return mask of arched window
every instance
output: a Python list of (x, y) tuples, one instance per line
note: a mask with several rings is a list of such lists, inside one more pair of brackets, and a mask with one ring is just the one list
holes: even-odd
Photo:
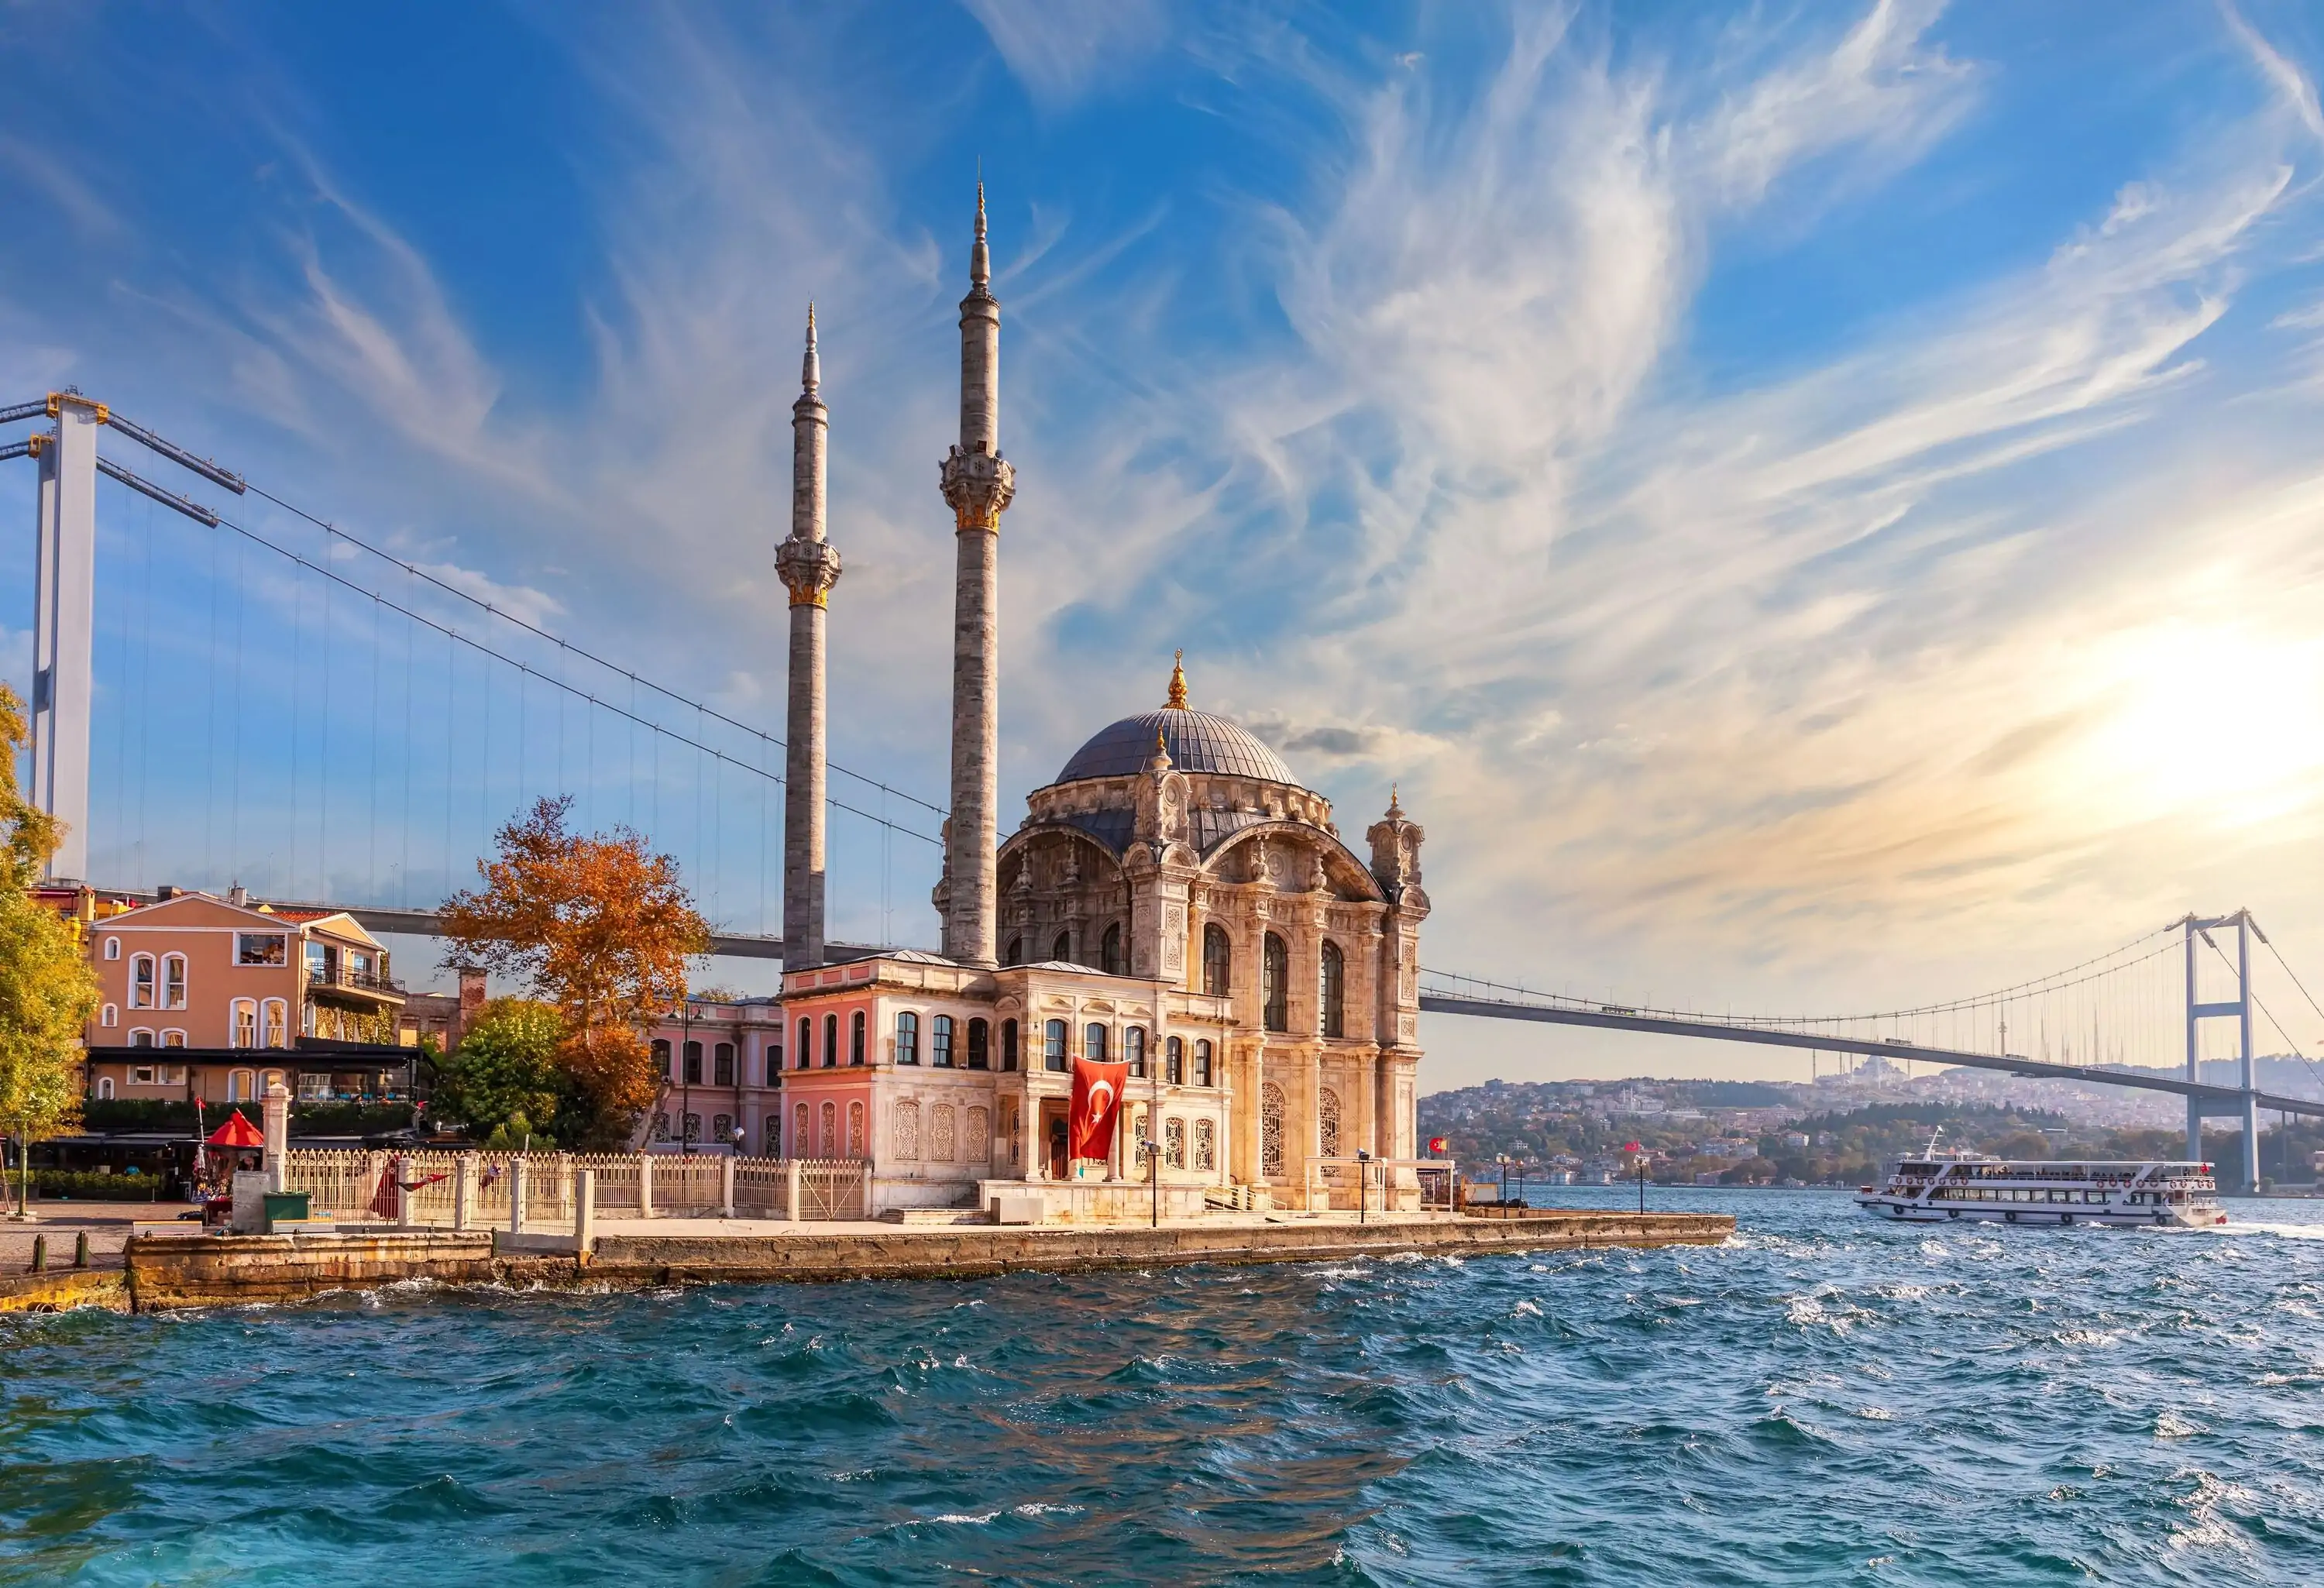
[(1211, 995), (1225, 995), (1231, 991), (1231, 944), (1226, 929), (1218, 923), (1205, 925), (1203, 937), (1203, 992)]
[(102, 1006), (99, 1020), (100, 1027), (113, 1028), (117, 1026), (119, 1017), (118, 1005), (107, 1002)]
[(702, 1139), (702, 1116), (697, 1113), (687, 1112), (683, 1119), (683, 1141), (688, 1144), (698, 1144)]
[(131, 958), (131, 974), (130, 1007), (134, 1009), (150, 1009), (155, 1007), (155, 960), (150, 954), (139, 954)]
[(109, 961), (117, 960), (121, 957), (121, 941), (117, 936), (109, 936), (105, 939), (104, 958)]
[(1004, 965), (1012, 966), (1023, 964), (1023, 940), (1020, 935), (1009, 940), (1003, 961)]
[(1213, 1084), (1213, 1050), (1211, 1042), (1206, 1039), (1198, 1039), (1194, 1044), (1194, 1084), (1200, 1086), (1209, 1086)]
[(1286, 1107), (1284, 1092), (1275, 1083), (1262, 1084), (1260, 1109), (1260, 1166), (1262, 1175), (1279, 1177), (1285, 1171), (1284, 1130)]
[(671, 1067), (671, 1043), (666, 1039), (655, 1039), (650, 1046), (653, 1065), (658, 1074), (674, 1080), (678, 1078)]
[(115, 1081), (111, 1076), (98, 1077), (97, 1085), (97, 1094), (99, 1100), (112, 1100), (115, 1095)]
[(1164, 1167), (1175, 1169), (1184, 1169), (1186, 1166), (1186, 1131), (1185, 1119), (1174, 1116), (1166, 1118), (1164, 1131)]
[(955, 1110), (950, 1103), (936, 1103), (930, 1109), (927, 1157), (930, 1162), (949, 1163), (954, 1160), (956, 1144), (955, 1129)]
[(891, 1137), (894, 1154), (899, 1160), (918, 1160), (920, 1156), (919, 1126), (919, 1104), (912, 1100), (896, 1103), (892, 1114)]
[(1200, 1170), (1211, 1170), (1216, 1168), (1216, 1137), (1215, 1122), (1206, 1118), (1196, 1120), (1194, 1132), (1194, 1168)]
[(1067, 1070), (1067, 1024), (1062, 1018), (1047, 1020), (1045, 1029), (1045, 1066), (1047, 1071), (1061, 1073)]
[(165, 1048), (182, 1048), (187, 1046), (187, 1032), (181, 1029), (164, 1029), (161, 1035), (161, 1046)]
[(932, 1017), (930, 1037), (930, 1060), (932, 1067), (954, 1068), (953, 1039), (954, 1036), (954, 1019), (948, 1015), (939, 1014)]
[(802, 1070), (810, 1066), (813, 1029), (811, 1018), (800, 1017), (797, 1025), (795, 1068)]
[(916, 1012), (903, 1011), (897, 1015), (895, 1031), (895, 1063), (899, 1065), (918, 1065), (918, 1016)]
[(823, 1067), (836, 1067), (839, 1057), (839, 1024), (837, 1014), (834, 1012), (824, 1016), (824, 1029)]
[(247, 1102), (255, 1099), (255, 1074), (248, 1069), (236, 1069), (229, 1073), (227, 1087), (229, 1103)]
[(836, 1159), (839, 1151), (836, 1104), (829, 1100), (821, 1103), (819, 1111), (819, 1138), (821, 1156), (825, 1159)]
[[(779, 1110), (767, 1115), (763, 1122), (763, 1151), (765, 1156), (771, 1159), (780, 1159), (782, 1129), (780, 1114)], [(771, 1067), (779, 1071), (779, 1059), (776, 1058)]]
[(716, 1144), (733, 1146), (733, 1122), (732, 1116), (724, 1113), (714, 1115), (712, 1122), (713, 1126), (712, 1141)]
[(288, 1048), (288, 1004), (284, 999), (270, 998), (262, 1002), (262, 1041), (266, 1048), (278, 1049)]
[(849, 1062), (851, 1066), (862, 1066), (865, 1062), (867, 1017), (865, 1012), (860, 1010), (853, 1012), (851, 1018)]
[(771, 1086), (779, 1085), (779, 1075), (785, 1066), (782, 1027), (778, 1023), (774, 1035), (767, 1041), (763, 1054), (766, 1084)]
[(1002, 1021), (1001, 1070), (1014, 1073), (1019, 1067), (1019, 1056), (1018, 1022), (1013, 1019)]
[(802, 1102), (796, 1105), (793, 1121), (792, 1152), (801, 1158), (813, 1157), (814, 1144), (809, 1127), (809, 1108), (806, 1103)]
[(652, 1140), (656, 1142), (668, 1142), (670, 1139), (670, 1115), (666, 1112), (658, 1112), (653, 1115), (650, 1131)]
[(702, 1056), (702, 1046), (699, 1041), (688, 1040), (683, 1044), (683, 1081), (688, 1085), (703, 1083)]
[(1069, 929), (1059, 933), (1053, 943), (1051, 959), (1055, 961), (1070, 963), (1073, 959), (1071, 934)]
[(162, 1007), (171, 1009), (187, 1008), (187, 961), (184, 955), (172, 953), (162, 956)]
[(1262, 949), (1262, 1010), (1264, 1029), (1272, 1031), (1286, 1031), (1288, 1028), (1287, 990), (1288, 979), (1288, 953), (1283, 938), (1270, 931), (1264, 936)]
[(154, 1034), (151, 1029), (140, 1028), (130, 1030), (127, 1046), (136, 1048), (149, 1048), (154, 1046)]
[(1121, 929), (1119, 922), (1108, 925), (1102, 936), (1101, 950), (1101, 968), (1108, 974), (1122, 974), (1126, 969), (1122, 957)]
[(865, 1106), (860, 1102), (850, 1102), (847, 1112), (847, 1153), (849, 1158), (858, 1159), (865, 1158)]
[(972, 1018), (968, 1023), (966, 1067), (972, 1070), (988, 1070), (990, 1066), (990, 1023), (982, 1018)]
[(1321, 954), (1320, 996), (1322, 1033), (1325, 1038), (1338, 1039), (1345, 1037), (1344, 1009), (1345, 968), (1343, 954), (1337, 945), (1327, 941), (1323, 944)]
[(1318, 1137), (1320, 1155), (1326, 1158), (1340, 1157), (1341, 1117), (1340, 1101), (1335, 1091), (1327, 1087), (1320, 1090), (1317, 1102)]
[(990, 1161), (992, 1143), (989, 1111), (982, 1106), (972, 1106), (966, 1110), (962, 1147), (964, 1159), (968, 1162), (982, 1163)]
[(1175, 1085), (1184, 1084), (1184, 1041), (1176, 1037), (1171, 1037), (1167, 1041), (1164, 1078), (1167, 1084)]
[(1105, 1062), (1108, 1055), (1108, 1028), (1103, 1022), (1090, 1022), (1085, 1025), (1084, 1057), (1094, 1062)]
[(1143, 1027), (1131, 1026), (1125, 1030), (1123, 1054), (1129, 1067), (1128, 1074), (1133, 1077), (1143, 1078), (1146, 1075), (1146, 1032)]
[(255, 1048), (258, 1044), (257, 1004), (254, 999), (235, 999), (231, 1004), (231, 1046), (237, 1048)]
[(713, 1085), (730, 1086), (735, 1085), (735, 1049), (732, 1042), (719, 1042), (715, 1045), (713, 1052)]

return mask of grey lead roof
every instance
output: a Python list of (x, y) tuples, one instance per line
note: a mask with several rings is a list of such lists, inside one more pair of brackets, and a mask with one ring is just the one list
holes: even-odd
[(1181, 771), (1225, 773), (1300, 787), (1287, 766), (1275, 752), (1241, 726), (1222, 716), (1187, 708), (1165, 707), (1120, 719), (1098, 732), (1075, 752), (1056, 780), (1056, 783), (1132, 774), (1141, 771), (1151, 757), (1158, 733), (1175, 765)]

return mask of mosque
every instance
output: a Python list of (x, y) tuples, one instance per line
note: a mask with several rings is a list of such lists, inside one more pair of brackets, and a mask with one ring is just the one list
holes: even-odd
[[(939, 466), (942, 494), (954, 513), (956, 555), (950, 804), (941, 882), (942, 952), (893, 951), (835, 962), (825, 945), (825, 624), (842, 560), (825, 533), (826, 427), (812, 315), (794, 424), (793, 521), (776, 563), (790, 596), (782, 1017), (788, 1036), (775, 1138), (787, 1157), (869, 1159), (872, 1212), (1031, 1205), (1042, 1217), (1144, 1216), (1156, 1199), (1174, 1217), (1217, 1207), (1416, 1206), (1415, 1130), (1422, 832), (1392, 797), (1360, 853), (1341, 837), (1328, 801), (1244, 727), (1191, 706), (1183, 667), (1174, 667), (1164, 704), (1105, 725), (1074, 753), (1004, 840), (997, 831), (999, 540), (1016, 477), (999, 448), (999, 302), (991, 296), (983, 195), (980, 186), (962, 339), (960, 438)], [(1128, 1064), (1129, 1082), (1115, 1138), (1102, 1160), (1070, 1155), (1067, 1116), (1074, 1057)]]

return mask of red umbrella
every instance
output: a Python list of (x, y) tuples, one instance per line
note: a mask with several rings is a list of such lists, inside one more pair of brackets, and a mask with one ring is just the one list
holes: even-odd
[(230, 1148), (262, 1148), (265, 1145), (263, 1134), (236, 1110), (220, 1128), (207, 1138), (208, 1145)]

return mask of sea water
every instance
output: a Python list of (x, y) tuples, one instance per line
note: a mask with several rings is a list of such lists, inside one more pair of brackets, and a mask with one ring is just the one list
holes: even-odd
[[(979, 1279), (575, 1295), (403, 1288), (298, 1304), (129, 1318), (97, 1313), (0, 1317), (0, 1582), (131, 1583), (1965, 1583), (2324, 1582), (2324, 1205), (2235, 1202), (2224, 1232), (1885, 1226), (1833, 1193), (1652, 1192), (1650, 1205), (1733, 1213), (1739, 1233), (1724, 1246)], [(1572, 1205), (1609, 1205), (1619, 1192), (1552, 1194)]]

